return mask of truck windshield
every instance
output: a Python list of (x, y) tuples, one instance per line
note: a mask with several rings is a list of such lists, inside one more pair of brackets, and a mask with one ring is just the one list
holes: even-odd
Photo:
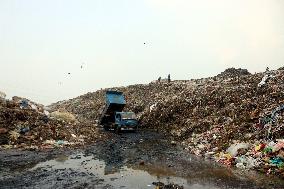
[(122, 119), (136, 119), (136, 118), (135, 114), (131, 112), (132, 113), (125, 113), (121, 114)]

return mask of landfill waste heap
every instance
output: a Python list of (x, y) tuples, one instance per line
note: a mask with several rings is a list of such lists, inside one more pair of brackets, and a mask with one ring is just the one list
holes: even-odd
[(73, 99), (52, 104), (50, 108), (54, 110), (63, 108), (72, 113), (81, 120), (88, 120), (95, 123), (98, 119), (104, 103), (104, 98), (106, 90), (115, 90), (123, 92), (126, 98), (127, 103), (126, 110), (133, 111), (138, 117), (141, 129), (146, 128), (169, 134), (182, 144), (190, 153), (217, 161), (227, 166), (235, 166), (242, 169), (253, 169), (261, 171), (267, 174), (276, 174), (284, 177), (284, 101), (284, 69), (272, 70), (261, 73), (251, 74), (245, 69), (241, 69), (229, 68), (220, 74), (214, 77), (181, 81), (164, 82), (154, 81), (148, 84), (133, 85), (126, 87), (120, 87), (108, 89), (104, 89), (91, 93), (86, 94)]
[(27, 99), (17, 97), (13, 97), (12, 100), (5, 99), (5, 95), (0, 96), (0, 149), (14, 148), (33, 149), (42, 149), (59, 147), (68, 146), (81, 145), (87, 142), (89, 142), (99, 137), (98, 133), (94, 126), (85, 122), (83, 127), (81, 122), (77, 121), (75, 116), (63, 109), (58, 110), (50, 113), (50, 110), (42, 105), (33, 102)]

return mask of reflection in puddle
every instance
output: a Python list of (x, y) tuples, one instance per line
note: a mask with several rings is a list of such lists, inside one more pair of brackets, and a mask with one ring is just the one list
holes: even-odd
[(185, 189), (213, 189), (217, 188), (213, 186), (196, 183), (189, 183), (186, 179), (174, 176), (172, 172), (165, 170), (159, 170), (158, 168), (156, 172), (152, 170), (148, 172), (149, 169), (144, 167), (143, 170), (139, 170), (139, 167), (134, 169), (125, 166), (119, 169), (113, 166), (107, 165), (102, 161), (95, 159), (91, 156), (86, 156), (83, 154), (76, 154), (78, 155), (66, 156), (60, 156), (53, 160), (37, 164), (31, 171), (40, 168), (51, 171), (58, 170), (64, 170), (71, 169), (74, 171), (83, 172), (95, 175), (96, 177), (104, 179), (104, 183), (111, 185), (117, 188), (146, 189), (152, 189), (156, 187), (151, 183), (159, 181), (168, 184), (173, 183), (184, 186)]

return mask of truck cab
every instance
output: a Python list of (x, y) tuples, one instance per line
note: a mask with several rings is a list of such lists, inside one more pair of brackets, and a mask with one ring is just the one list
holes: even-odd
[(116, 112), (115, 117), (115, 124), (118, 128), (118, 129), (122, 130), (121, 129), (133, 130), (137, 130), (138, 125), (138, 121), (137, 121), (135, 113), (131, 112)]

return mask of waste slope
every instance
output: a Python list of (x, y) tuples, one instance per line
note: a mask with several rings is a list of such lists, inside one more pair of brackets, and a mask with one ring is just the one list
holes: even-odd
[[(160, 82), (156, 81), (146, 85), (134, 85), (126, 87), (113, 88), (110, 90), (115, 90), (122, 91), (126, 97), (127, 103), (126, 110), (134, 111), (138, 116), (141, 128), (147, 128), (156, 130), (171, 135), (184, 144), (185, 147), (192, 153), (214, 159), (229, 166), (236, 165), (241, 168), (260, 168), (267, 173), (273, 172), (278, 174), (284, 165), (284, 159), (282, 150), (283, 137), (284, 131), (283, 127), (284, 113), (284, 72), (282, 69), (254, 74), (250, 74), (247, 70), (231, 68), (214, 77), (184, 81)], [(70, 100), (57, 103), (50, 106), (53, 109), (64, 108), (77, 115), (78, 118), (93, 121), (97, 120), (103, 107), (105, 91), (110, 89), (104, 89), (96, 92), (87, 94)], [(235, 150), (228, 150), (232, 145), (236, 145)]]
[(28, 149), (49, 148), (60, 147), (66, 145), (80, 145), (93, 140), (99, 137), (98, 135), (97, 128), (90, 123), (86, 122), (82, 123), (78, 121), (75, 116), (63, 109), (50, 113), (44, 106), (23, 98), (15, 97), (11, 100), (5, 99), (3, 96), (0, 100), (0, 148), (23, 148)]

